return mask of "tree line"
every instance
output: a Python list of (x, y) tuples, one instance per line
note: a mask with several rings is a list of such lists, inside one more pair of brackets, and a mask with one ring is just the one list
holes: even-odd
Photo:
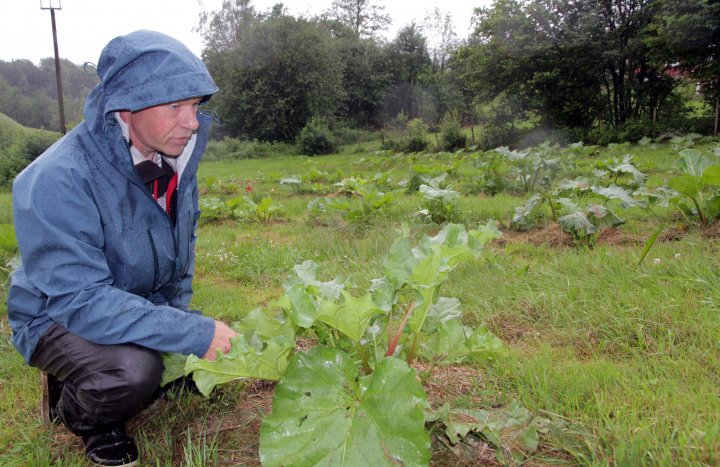
[[(563, 135), (567, 140), (630, 138), (671, 130), (711, 132), (720, 94), (720, 2), (713, 0), (497, 0), (489, 7), (476, 8), (472, 20), (473, 32), (462, 39), (455, 33), (450, 15), (437, 8), (421, 22), (404, 25), (391, 40), (380, 35), (391, 23), (380, 2), (373, 0), (335, 0), (330, 9), (317, 16), (291, 16), (281, 3), (266, 11), (258, 11), (249, 0), (224, 0), (219, 10), (201, 13), (198, 30), (204, 40), (203, 58), (222, 90), (208, 105), (219, 116), (221, 136), (268, 141), (294, 141), (306, 126), (321, 123), (328, 128), (380, 128), (404, 123), (417, 118), (434, 127), (450, 114), (468, 124), (482, 124), (486, 145), (509, 144), (533, 133)], [(38, 69), (44, 92), (35, 92), (32, 64), (24, 61), (0, 62), (0, 110), (25, 125), (57, 130), (50, 59), (45, 59)], [(84, 74), (79, 67), (62, 61), (68, 122), (78, 121), (82, 99), (97, 78)]]
[[(708, 0), (497, 0), (489, 7), (475, 9), (472, 35), (461, 39), (454, 33), (450, 16), (437, 9), (423, 23), (403, 26), (393, 40), (383, 40), (379, 34), (389, 21), (380, 4), (369, 0), (336, 0), (329, 11), (314, 17), (293, 17), (279, 4), (268, 12), (258, 12), (249, 0), (225, 0), (220, 10), (202, 15), (199, 29), (205, 42), (203, 57), (219, 83), (223, 93), (212, 104), (224, 123), (225, 134), (237, 137), (292, 141), (313, 118), (351, 127), (379, 127), (400, 120), (418, 118), (433, 126), (450, 113), (461, 116), (463, 122), (484, 124), (489, 145), (520, 139), (523, 133), (539, 129), (562, 133), (574, 141), (608, 133), (623, 137), (639, 137), (650, 132), (712, 130), (712, 112), (720, 96), (720, 2)], [(706, 99), (710, 106), (689, 105)]]
[[(58, 111), (56, 76), (54, 58), (47, 57), (41, 60), (38, 67), (29, 60), (15, 60), (8, 62), (0, 60), (0, 112), (26, 127), (56, 131), (60, 131), (60, 121)], [(98, 81), (95, 71), (90, 72), (66, 59), (61, 59), (64, 109), (66, 120), (71, 127), (83, 120), (82, 112), (85, 98)]]

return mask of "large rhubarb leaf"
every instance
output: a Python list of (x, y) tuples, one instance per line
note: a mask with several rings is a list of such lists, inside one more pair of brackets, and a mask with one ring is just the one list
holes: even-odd
[(423, 336), (419, 353), (425, 359), (442, 363), (461, 363), (472, 357), (480, 357), (493, 358), (501, 354), (505, 348), (503, 342), (497, 337), (483, 324), (474, 330), (462, 324), (459, 319), (453, 319), (439, 323), (436, 332)]
[(293, 338), (295, 336), (296, 330), (292, 322), (288, 320), (280, 313), (272, 315), (260, 308), (252, 309), (239, 323), (233, 323), (233, 329), (238, 332), (246, 333), (251, 332), (255, 333), (265, 340), (268, 340), (275, 337), (283, 335)]
[(295, 275), (289, 277), (285, 287), (290, 288), (298, 284), (302, 284), (306, 288), (312, 289), (314, 294), (330, 299), (335, 299), (339, 298), (341, 292), (344, 288), (344, 284), (337, 278), (331, 281), (323, 282), (316, 279), (318, 264), (310, 260), (307, 260), (293, 267)]
[(444, 322), (460, 318), (462, 314), (460, 301), (456, 298), (439, 297), (436, 303), (432, 304), (428, 312), (427, 317), (422, 330), (427, 333), (431, 333), (436, 331), (438, 324)]
[(219, 354), (217, 360), (213, 361), (205, 360), (193, 355), (188, 356), (185, 366), (186, 374), (193, 373), (193, 378), (198, 388), (204, 396), (209, 396), (216, 385), (242, 378), (251, 378), (271, 380), (279, 380), (286, 368), (289, 355), (294, 346), (294, 339), (287, 336), (279, 336), (268, 341), (264, 348), (258, 348), (250, 343), (242, 334), (231, 339), (232, 349), (226, 354)]
[(272, 414), (263, 420), (260, 432), (260, 458), (264, 466), (311, 466), (315, 465), (356, 466), (427, 465), (431, 457), (429, 435), (425, 430), (423, 409), (427, 404), (425, 394), (413, 370), (399, 359), (387, 358), (379, 362), (371, 375), (359, 376), (351, 357), (337, 348), (318, 348), (294, 356), (275, 392)]
[(371, 319), (378, 314), (382, 314), (382, 311), (374, 305), (370, 292), (359, 298), (356, 298), (346, 292), (342, 292), (343, 301), (340, 305), (324, 306), (318, 318), (318, 319), (328, 325), (338, 330), (357, 343), (363, 335)]
[(287, 311), (289, 316), (293, 323), (299, 327), (306, 328), (310, 328), (318, 317), (321, 311), (321, 306), (317, 299), (301, 284), (297, 284), (292, 287), (287, 289), (285, 295), (290, 305)]

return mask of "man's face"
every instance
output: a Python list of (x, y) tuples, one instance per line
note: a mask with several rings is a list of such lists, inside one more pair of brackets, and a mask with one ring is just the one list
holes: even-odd
[(189, 141), (191, 136), (198, 128), (197, 114), (201, 100), (200, 98), (192, 99), (159, 105), (134, 112), (126, 111), (121, 111), (120, 116), (128, 125), (131, 144), (146, 157), (155, 152), (159, 152), (167, 156), (178, 157)]

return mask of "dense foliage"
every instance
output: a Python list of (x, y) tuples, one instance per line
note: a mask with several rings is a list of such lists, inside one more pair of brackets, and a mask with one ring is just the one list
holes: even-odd
[[(54, 59), (46, 58), (37, 66), (28, 60), (0, 61), (0, 111), (24, 126), (55, 131), (60, 131), (57, 97), (56, 72)], [(84, 102), (86, 96), (98, 81), (97, 75), (85, 71), (83, 67), (66, 60), (61, 60), (61, 73), (63, 90), (65, 119), (70, 128), (81, 121)]]
[[(424, 23), (404, 25), (393, 40), (385, 41), (377, 33), (385, 23), (380, 9), (371, 2), (335, 1), (330, 11), (316, 18), (293, 18), (280, 6), (267, 13), (256, 12), (249, 0), (226, 0), (220, 10), (205, 15), (201, 30), (206, 42), (205, 58), (225, 89), (224, 98), (215, 101), (227, 133), (232, 136), (292, 141), (312, 117), (334, 118), (350, 126), (385, 125), (402, 113), (409, 119), (420, 118), (434, 127), (449, 113), (461, 116), (462, 123), (481, 123), (485, 128), (485, 148), (505, 144), (536, 144), (548, 133), (532, 136), (532, 131), (551, 131), (566, 141), (615, 142), (660, 134), (670, 131), (711, 130), (711, 107), (697, 107), (702, 98), (714, 103), (717, 98), (717, 58), (720, 6), (705, 2), (626, 0), (615, 2), (574, 2), (566, 0), (498, 0), (488, 7), (476, 9), (473, 33), (463, 41), (457, 41), (448, 17), (436, 10)], [(701, 95), (693, 96), (696, 81)]]

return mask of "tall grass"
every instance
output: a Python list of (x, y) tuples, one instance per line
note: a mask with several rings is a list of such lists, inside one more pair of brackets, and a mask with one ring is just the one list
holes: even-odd
[[(541, 450), (528, 461), (532, 464), (639, 465), (720, 465), (720, 398), (720, 280), (717, 238), (710, 232), (687, 230), (679, 236), (659, 239), (641, 265), (637, 264), (644, 242), (658, 224), (675, 225), (672, 210), (662, 208), (651, 214), (640, 209), (623, 213), (629, 222), (618, 230), (621, 238), (586, 246), (545, 240), (563, 233), (544, 228), (521, 234), (510, 232), (490, 246), (481, 260), (453, 270), (441, 294), (460, 298), (467, 324), (484, 323), (507, 344), (508, 354), (495, 360), (477, 360), (472, 365), (482, 376), (467, 382), (467, 391), (456, 403), (473, 406), (501, 406), (516, 398), (531, 411), (555, 421), (554, 428), (541, 435)], [(203, 196), (238, 196), (250, 184), (253, 194), (270, 196), (284, 207), (282, 216), (266, 224), (228, 221), (201, 224), (198, 241), (194, 307), (227, 321), (239, 320), (255, 307), (265, 307), (282, 293), (282, 285), (293, 265), (309, 259), (319, 264), (322, 281), (338, 276), (349, 279), (349, 287), (365, 288), (383, 272), (383, 259), (403, 222), (415, 233), (435, 232), (439, 227), (416, 215), (423, 202), (419, 193), (405, 193), (389, 212), (375, 217), (358, 227), (333, 214), (319, 219), (310, 215), (306, 206), (315, 195), (297, 193), (279, 186), (283, 177), (325, 172), (334, 181), (349, 175), (371, 180), (378, 171), (388, 174), (395, 183), (409, 176), (412, 164), (447, 164), (459, 155), (446, 154), (412, 155), (370, 151), (309, 158), (278, 155), (267, 158), (202, 164), (200, 178), (239, 179), (237, 194), (218, 194), (203, 186)], [(258, 396), (241, 383), (222, 386), (210, 400), (190, 395), (154, 408), (150, 416), (136, 418), (134, 429), (148, 465), (233, 465), (242, 452), (242, 463), (257, 463), (257, 421), (265, 408), (259, 404), (248, 413), (247, 403)], [(0, 409), (4, 423), (0, 428), (0, 465), (77, 465), (81, 458), (79, 442), (61, 429), (43, 427), (37, 408), (39, 397), (37, 370), (26, 367), (11, 345), (6, 318), (0, 319)], [(639, 165), (659, 184), (672, 170), (673, 149), (665, 146), (597, 148), (598, 153), (575, 162), (585, 171), (592, 171), (593, 161), (632, 151)], [(469, 227), (495, 218), (504, 228), (523, 197), (503, 192), (497, 196), (463, 195), (457, 205)], [(8, 193), (0, 196), (0, 222), (10, 222)]]

